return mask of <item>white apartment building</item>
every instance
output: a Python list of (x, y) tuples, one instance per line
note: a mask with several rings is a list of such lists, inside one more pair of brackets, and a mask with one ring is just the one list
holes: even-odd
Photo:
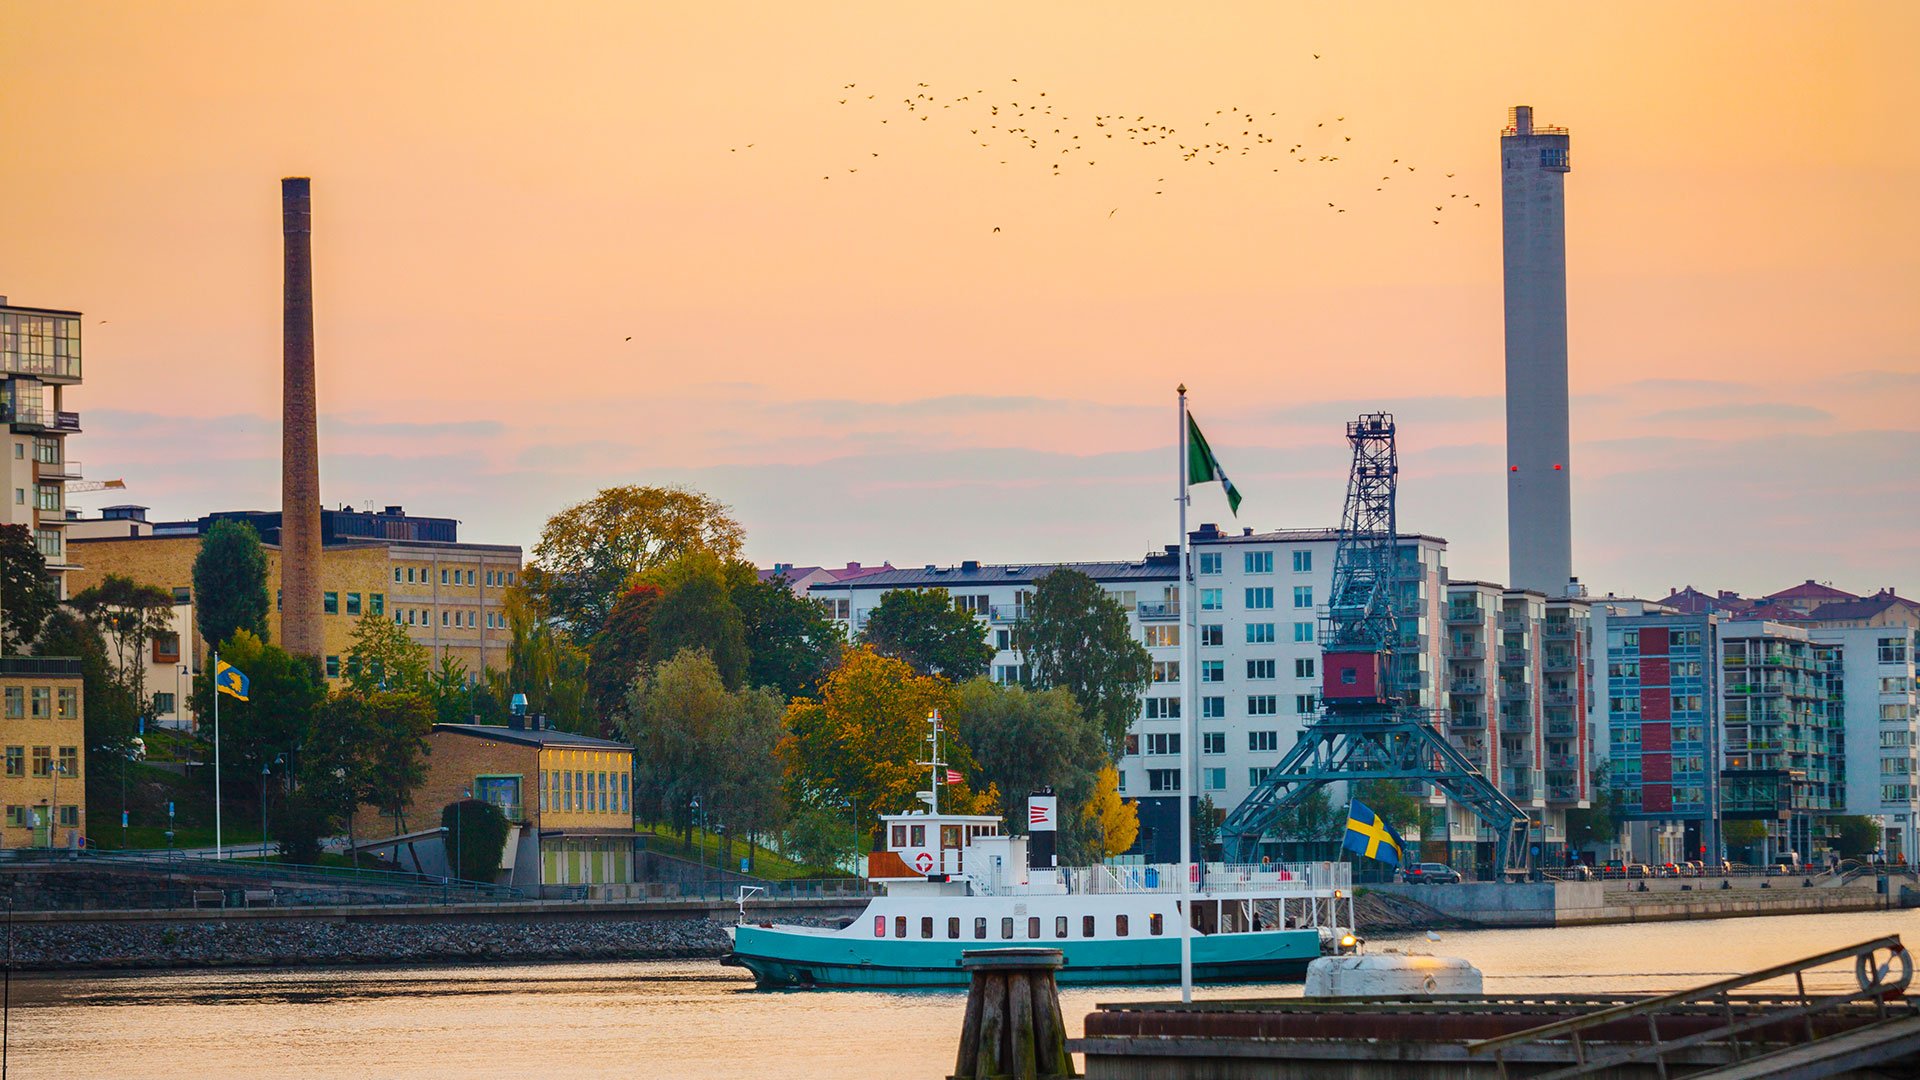
[(80, 466), (67, 455), (67, 437), (80, 431), (80, 414), (67, 410), (66, 390), (82, 382), (81, 317), (79, 312), (12, 305), (0, 295), (0, 422), (7, 432), (5, 509), (0, 512), (0, 523), (26, 526), (66, 596), (66, 572), (72, 568), (65, 545), (66, 483), (80, 476)]
[(1920, 848), (1920, 738), (1920, 682), (1916, 670), (1916, 650), (1920, 648), (1920, 632), (1905, 626), (1815, 628), (1809, 632), (1816, 648), (1837, 652), (1839, 678), (1828, 683), (1828, 711), (1844, 717), (1843, 746), (1835, 751), (1844, 768), (1844, 813), (1876, 817), (1883, 831), (1883, 846), (1888, 858), (1902, 857), (1913, 864)]

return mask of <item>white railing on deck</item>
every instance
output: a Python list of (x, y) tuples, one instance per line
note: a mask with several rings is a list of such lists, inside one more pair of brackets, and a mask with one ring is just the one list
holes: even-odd
[[(1240, 864), (1207, 864), (1202, 887), (1211, 894), (1253, 893), (1326, 892), (1337, 889), (1350, 891), (1352, 883), (1351, 867), (1344, 863), (1306, 863)], [(1179, 864), (1159, 864), (1140, 866), (1100, 866), (1065, 869), (1070, 892), (1085, 894), (1171, 893), (1180, 891)]]

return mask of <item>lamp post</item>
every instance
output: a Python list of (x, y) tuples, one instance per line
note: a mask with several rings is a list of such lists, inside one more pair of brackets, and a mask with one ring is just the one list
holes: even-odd
[(842, 806), (849, 814), (851, 855), (851, 872), (857, 876), (859, 872), (859, 850), (857, 817), (851, 797), (843, 796), (841, 800)]
[(47, 849), (51, 850), (54, 846), (54, 838), (59, 822), (58, 784), (60, 778), (65, 772), (65, 762), (56, 760), (49, 765), (53, 782), (52, 795), (48, 809)]
[[(690, 817), (689, 828), (691, 833), (698, 825), (701, 806), (699, 799), (696, 795), (689, 802)], [(699, 864), (704, 870), (704, 850), (703, 846), (696, 849)]]
[[(457, 805), (454, 818), (456, 847), (454, 869), (464, 879), (462, 832), (464, 813), (464, 805)], [(472, 798), (471, 789), (463, 789), (462, 793), (463, 801)]]

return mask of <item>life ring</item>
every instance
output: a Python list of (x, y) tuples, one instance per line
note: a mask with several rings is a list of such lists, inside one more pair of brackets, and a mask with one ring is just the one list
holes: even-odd
[(921, 851), (914, 857), (914, 867), (923, 874), (932, 872), (934, 861), (932, 857), (927, 851)]
[[(1914, 968), (1911, 952), (1897, 945), (1891, 947), (1884, 962), (1879, 961), (1880, 950), (1876, 949), (1856, 956), (1856, 978), (1862, 991), (1876, 991), (1886, 994), (1896, 994), (1904, 990), (1912, 979)], [(1899, 970), (1897, 976), (1889, 977), (1896, 964)]]

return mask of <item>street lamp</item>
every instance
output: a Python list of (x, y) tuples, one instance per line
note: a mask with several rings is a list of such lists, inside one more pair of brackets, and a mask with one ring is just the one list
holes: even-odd
[[(691, 799), (689, 804), (690, 814), (689, 828), (691, 833), (698, 823), (701, 808), (700, 799), (696, 796)], [(704, 868), (704, 850), (703, 846), (696, 849), (700, 867)]]
[(55, 761), (49, 764), (53, 782), (51, 802), (48, 808), (48, 822), (47, 847), (50, 851), (54, 846), (54, 838), (58, 823), (58, 780), (66, 772), (65, 761)]

